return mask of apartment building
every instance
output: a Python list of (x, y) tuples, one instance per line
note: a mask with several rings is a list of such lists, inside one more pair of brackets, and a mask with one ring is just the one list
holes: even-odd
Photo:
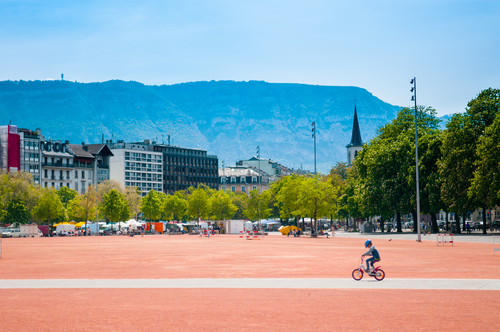
[(219, 190), (248, 193), (253, 190), (258, 190), (260, 185), (261, 191), (269, 190), (271, 176), (264, 171), (245, 166), (233, 166), (231, 167), (221, 168), (218, 170), (219, 176)]
[(218, 160), (217, 156), (207, 154), (207, 150), (189, 148), (160, 144), (146, 140), (150, 150), (162, 153), (164, 162), (163, 165), (163, 174), (164, 178), (163, 185), (163, 189), (165, 193), (172, 194), (179, 190), (183, 190), (203, 184), (213, 189), (217, 189), (218, 183)]
[(141, 196), (146, 196), (150, 190), (163, 191), (163, 163), (162, 152), (148, 151), (148, 145), (141, 142), (135, 143), (125, 143), (122, 139), (114, 143), (108, 140), (106, 143), (109, 147), (113, 155), (109, 159), (109, 178), (117, 181), (125, 187), (137, 187), (141, 192)]

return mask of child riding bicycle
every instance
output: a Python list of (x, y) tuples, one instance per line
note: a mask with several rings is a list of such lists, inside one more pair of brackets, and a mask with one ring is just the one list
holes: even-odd
[[(367, 267), (367, 271), (369, 275), (373, 275), (374, 271), (373, 263), (381, 260), (380, 257), (379, 253), (375, 246), (373, 246), (372, 242), (369, 238), (365, 243), (365, 248), (369, 248), (369, 250), (361, 256), (372, 256), (372, 257), (366, 260)], [(371, 264), (371, 268), (370, 270), (370, 266)]]

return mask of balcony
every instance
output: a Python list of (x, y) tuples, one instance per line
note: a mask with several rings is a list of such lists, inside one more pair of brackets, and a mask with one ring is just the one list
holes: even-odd
[(73, 168), (74, 166), (74, 164), (63, 164), (62, 162), (50, 163), (46, 162), (42, 162), (42, 167), (56, 167), (65, 168), (65, 167), (69, 168)]

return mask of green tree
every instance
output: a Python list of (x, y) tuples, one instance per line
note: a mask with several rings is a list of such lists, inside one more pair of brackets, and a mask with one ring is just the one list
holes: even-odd
[(87, 229), (87, 221), (91, 219), (96, 215), (96, 195), (95, 190), (92, 190), (93, 186), (89, 186), (85, 194), (77, 196), (68, 202), (68, 214), (69, 218), (80, 221), (85, 221), (86, 231)]
[(487, 136), (491, 136), (491, 131), (486, 130), (494, 124), (495, 118), (500, 114), (500, 90), (490, 88), (480, 92), (477, 97), (473, 99), (468, 103), (466, 111), (466, 116), (471, 120), (474, 143), (473, 166), (474, 169), (473, 174), (469, 179), (472, 186), (468, 189), (468, 198), (472, 201), (474, 206), (482, 208), (483, 214), (483, 234), (487, 234), (486, 208), (494, 208), (497, 202), (488, 183), (484, 182), (490, 178), (482, 163), (479, 147), (483, 148), (489, 145)]
[(203, 186), (199, 185), (196, 189), (192, 188), (191, 193), (188, 198), (188, 214), (192, 217), (197, 219), (198, 227), (199, 229), (199, 223), (201, 218), (209, 216), (211, 210), (210, 203), (209, 195), (207, 191)]
[(43, 188), (41, 196), (33, 210), (33, 215), (35, 216), (36, 220), (40, 222), (47, 221), (49, 224), (64, 213), (64, 207), (59, 198), (54, 188)]
[[(441, 190), (442, 182), (439, 175), (438, 168), (438, 161), (442, 156), (442, 133), (434, 134), (424, 135), (419, 142), (419, 174), (420, 200), (421, 210), (423, 214), (429, 214), (431, 217), (431, 232), (436, 233), (439, 231), (437, 223), (436, 214), (442, 210), (446, 210), (446, 206), (441, 197)], [(411, 166), (410, 171), (409, 183), (410, 187), (416, 187), (415, 176), (415, 172), (416, 166)], [(414, 154), (414, 147), (412, 150)]]
[(238, 208), (233, 204), (229, 194), (221, 190), (212, 195), (210, 199), (211, 203), (211, 209), (212, 215), (215, 220), (220, 220), (231, 219), (234, 215)]
[(167, 220), (182, 220), (187, 212), (188, 204), (186, 199), (180, 194), (175, 194), (167, 197), (163, 204), (164, 213), (167, 217)]
[(247, 194), (242, 192), (228, 192), (229, 195), (233, 204), (237, 207), (237, 209), (233, 217), (235, 219), (244, 219), (245, 217), (244, 212), (248, 205), (248, 201), (249, 199)]
[(345, 181), (347, 180), (347, 173), (348, 167), (346, 162), (337, 162), (337, 164), (331, 168), (329, 175), (336, 175), (340, 180)]
[[(483, 215), (486, 216), (486, 207), (491, 209), (500, 204), (500, 196), (499, 198), (500, 187), (500, 116), (496, 118), (491, 126), (487, 127), (483, 136), (479, 138), (477, 149), (477, 155), (478, 159), (474, 162), (475, 169), (474, 174), (468, 194), (470, 198), (479, 198), (483, 205)], [(483, 216), (483, 226), (487, 222)]]
[(124, 194), (115, 189), (111, 189), (108, 193), (103, 195), (103, 203), (101, 204), (100, 211), (104, 218), (108, 220), (113, 223), (123, 220), (127, 220), (129, 217), (130, 211), (125, 198)]
[(259, 194), (259, 190), (255, 189), (250, 192), (248, 203), (246, 209), (244, 210), (244, 214), (247, 218), (251, 220), (260, 221), (261, 219), (265, 219), (269, 217), (271, 213), (271, 209), (269, 205), (271, 198), (271, 193), (268, 191), (264, 191)]
[(311, 218), (314, 222), (313, 228), (315, 232), (314, 232), (317, 236), (317, 219), (330, 215), (331, 211), (331, 207), (335, 196), (333, 189), (333, 187), (329, 181), (324, 181), (319, 174), (314, 176), (305, 178), (300, 187), (298, 200), (299, 204), (298, 209), (298, 213), (302, 216)]
[[(142, 205), (141, 209), (146, 219), (150, 223), (154, 220), (159, 220), (162, 213), (162, 200), (160, 196), (160, 193), (154, 190), (150, 190), (146, 196), (142, 200)], [(150, 228), (151, 230), (151, 224)]]
[(68, 202), (75, 198), (78, 194), (77, 191), (76, 191), (65, 186), (61, 186), (59, 190), (57, 190), (57, 194), (59, 195), (60, 199), (63, 204), (66, 209), (68, 205)]
[(16, 199), (9, 202), (7, 206), (6, 213), (4, 217), (4, 222), (14, 224), (17, 226), (20, 224), (24, 224), (28, 223), (30, 215), (28, 211), (24, 202), (18, 199)]
[(140, 192), (137, 187), (126, 187), (125, 190), (125, 200), (126, 200), (130, 210), (130, 214), (133, 215), (136, 220), (138, 215), (141, 211), (142, 201), (142, 196), (141, 198)]
[(284, 219), (295, 218), (296, 226), (299, 227), (300, 214), (299, 213), (299, 193), (301, 186), (305, 179), (306, 178), (293, 174), (285, 177), (276, 185), (273, 183), (272, 187), (279, 185), (279, 188), (276, 188), (277, 194), (276, 193), (277, 200), (277, 204), (279, 204), (280, 210), (280, 217)]
[(467, 195), (474, 172), (474, 162), (475, 146), (471, 120), (464, 114), (454, 114), (450, 120), (446, 125), (446, 129), (442, 135), (441, 157), (437, 162), (440, 179), (442, 183), (441, 188), (441, 198), (450, 211), (454, 211), (456, 216), (460, 215), (464, 215), (475, 208), (473, 202)]

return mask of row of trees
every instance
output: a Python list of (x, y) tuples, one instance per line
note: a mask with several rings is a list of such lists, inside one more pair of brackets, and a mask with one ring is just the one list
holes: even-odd
[(94, 220), (99, 213), (99, 219), (114, 222), (126, 220), (131, 216), (137, 217), (140, 213), (147, 221), (166, 220), (198, 220), (202, 219), (221, 220), (234, 218), (256, 220), (272, 217), (281, 218), (285, 221), (290, 219), (297, 220), (301, 217), (319, 218), (327, 215), (331, 217), (336, 216), (336, 204), (340, 194), (340, 184), (345, 182), (345, 164), (340, 164), (327, 176), (290, 176), (272, 184), (270, 190), (264, 191), (254, 190), (248, 194), (213, 190), (203, 185), (170, 195), (152, 190), (143, 198), (135, 188), (122, 188), (118, 182), (109, 180), (99, 185), (97, 193), (94, 186), (89, 186), (84, 194), (79, 194), (75, 191), (64, 186), (57, 190), (50, 188), (42, 188), (33, 183), (30, 174), (22, 172), (0, 174), (1, 205), (0, 213), (4, 223), (26, 223), (30, 222), (51, 223), (67, 220), (83, 221)]
[[(421, 107), (417, 109), (420, 197), (421, 213), (430, 214), (432, 219), (432, 231), (437, 232), (436, 214), (440, 211), (454, 212), (459, 227), (458, 216), (462, 216), (464, 229), (466, 216), (475, 209), (481, 209), (486, 217), (486, 209), (491, 209), (498, 205), (500, 200), (500, 90), (490, 88), (479, 93), (477, 97), (469, 102), (465, 112), (461, 114), (454, 114), (443, 131), (439, 127), (439, 121), (436, 117), (436, 111), (430, 107)], [(347, 215), (360, 218), (377, 215), (382, 217), (382, 230), (384, 221), (396, 214), (397, 228), (401, 232), (401, 214), (412, 213), (416, 221), (415, 139), (414, 111), (403, 107), (395, 119), (378, 130), (377, 136), (364, 146), (348, 175), (341, 202), (341, 207)], [(486, 233), (486, 222), (483, 222), (483, 232)]]

